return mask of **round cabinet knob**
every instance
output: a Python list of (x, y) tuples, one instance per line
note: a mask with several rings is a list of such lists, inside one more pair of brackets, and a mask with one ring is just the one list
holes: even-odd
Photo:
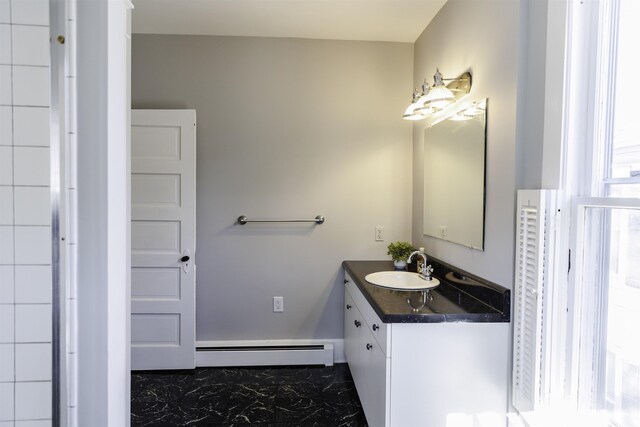
[(361, 322), (357, 320), (354, 320), (354, 324), (356, 327), (360, 327), (361, 326)]
[(350, 281), (347, 279), (345, 279), (343, 280), (344, 284), (346, 284)]
[(366, 344), (366, 349), (369, 350), (370, 350), (374, 347), (369, 343)]
[(190, 257), (188, 255), (184, 255), (186, 256), (181, 257), (181, 262), (186, 262), (190, 260)]
[(346, 309), (351, 309), (352, 306), (348, 304), (346, 305)]
[(376, 331), (379, 329), (379, 326), (376, 324), (373, 324), (372, 328), (375, 332)]

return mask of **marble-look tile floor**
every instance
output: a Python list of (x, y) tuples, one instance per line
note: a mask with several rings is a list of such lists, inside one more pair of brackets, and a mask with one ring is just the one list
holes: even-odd
[(300, 427), (315, 426), (338, 427), (361, 427), (367, 425), (347, 364), (339, 364), (331, 367), (311, 366), (307, 367), (201, 368), (191, 371), (149, 371), (132, 373), (131, 425), (135, 427), (150, 426), (241, 426)]

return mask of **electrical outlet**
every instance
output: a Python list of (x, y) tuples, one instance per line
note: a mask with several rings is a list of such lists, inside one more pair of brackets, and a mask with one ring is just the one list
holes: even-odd
[(376, 226), (375, 229), (375, 241), (384, 241), (384, 239), (383, 226)]
[(284, 310), (283, 301), (283, 297), (281, 296), (275, 296), (277, 297), (273, 297), (273, 311), (274, 313), (283, 312)]
[(439, 226), (439, 237), (443, 239), (446, 239), (447, 237), (447, 226)]

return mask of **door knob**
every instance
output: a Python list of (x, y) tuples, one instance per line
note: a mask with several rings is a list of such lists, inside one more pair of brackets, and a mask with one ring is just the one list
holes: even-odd
[(182, 253), (180, 260), (182, 264), (182, 269), (184, 273), (189, 273), (192, 263), (190, 260), (191, 253), (189, 249), (185, 249)]

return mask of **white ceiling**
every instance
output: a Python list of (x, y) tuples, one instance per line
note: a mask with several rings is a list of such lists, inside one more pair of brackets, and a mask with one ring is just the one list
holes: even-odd
[(345, 40), (389, 41), (413, 43), (447, 0), (134, 0), (132, 28), (134, 33), (222, 35), (237, 36), (282, 37)]

